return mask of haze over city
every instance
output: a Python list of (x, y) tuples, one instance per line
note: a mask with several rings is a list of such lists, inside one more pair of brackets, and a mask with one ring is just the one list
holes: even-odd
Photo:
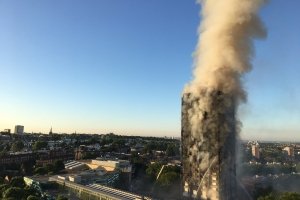
[[(0, 99), (0, 129), (12, 128), (17, 124), (25, 125), (25, 132), (41, 132), (48, 133), (52, 126), (54, 132), (111, 133), (130, 135), (180, 136), (180, 109), (183, 86), (191, 79), (193, 62), (192, 54), (197, 42), (197, 27), (199, 23), (199, 6), (193, 1), (134, 1), (92, 1), (88, 4), (78, 1), (58, 1), (54, 3), (49, 1), (40, 2), (36, 1), (0, 1), (0, 75)], [(255, 42), (255, 55), (253, 59), (253, 70), (244, 77), (244, 84), (248, 94), (248, 101), (240, 107), (239, 114), (243, 125), (241, 136), (245, 139), (270, 140), (299, 140), (300, 99), (299, 60), (298, 54), (300, 41), (299, 37), (300, 29), (298, 8), (300, 3), (296, 1), (286, 2), (282, 0), (272, 1), (262, 8), (260, 14), (268, 30), (267, 40)]]

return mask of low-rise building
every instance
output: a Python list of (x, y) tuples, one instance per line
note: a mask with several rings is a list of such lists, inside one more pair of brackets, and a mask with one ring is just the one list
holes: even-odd
[(32, 161), (36, 159), (37, 158), (37, 154), (32, 152), (15, 152), (17, 153), (12, 153), (5, 155), (0, 158), (0, 165), (9, 165), (14, 163), (16, 164), (20, 164), (24, 162), (32, 160)]

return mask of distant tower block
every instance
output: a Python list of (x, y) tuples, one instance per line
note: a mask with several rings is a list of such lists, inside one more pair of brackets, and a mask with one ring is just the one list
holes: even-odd
[(252, 147), (252, 156), (258, 159), (260, 158), (259, 145), (256, 141), (256, 144), (253, 144)]
[(53, 134), (52, 130), (52, 126), (49, 132), (49, 135), (52, 135)]
[(23, 134), (24, 132), (24, 126), (20, 125), (16, 125), (15, 128), (14, 133), (17, 134)]
[[(182, 143), (183, 185), (183, 199), (222, 200), (232, 200), (236, 199), (235, 156), (236, 134), (235, 105), (232, 97), (225, 95), (218, 91), (213, 91), (203, 90), (198, 98), (190, 94), (184, 94), (182, 100), (182, 127), (181, 131)], [(202, 102), (203, 106), (199, 106)], [(200, 107), (202, 109), (196, 109)]]

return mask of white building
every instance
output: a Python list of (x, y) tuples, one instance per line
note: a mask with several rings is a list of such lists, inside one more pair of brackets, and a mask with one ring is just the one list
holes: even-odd
[(101, 166), (110, 171), (110, 170), (112, 171), (116, 169), (118, 169), (123, 172), (126, 172), (131, 173), (132, 169), (132, 167), (129, 161), (125, 160), (108, 160), (100, 158), (95, 159), (97, 160), (92, 160), (92, 164), (95, 165)]
[(252, 156), (258, 159), (260, 158), (259, 145), (256, 141), (256, 144), (253, 144), (252, 147)]

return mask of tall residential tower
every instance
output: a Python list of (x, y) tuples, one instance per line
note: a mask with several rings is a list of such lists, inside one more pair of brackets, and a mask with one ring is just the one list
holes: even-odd
[(15, 134), (23, 134), (24, 132), (24, 126), (20, 125), (16, 125), (14, 131)]
[(196, 97), (191, 94), (184, 94), (182, 100), (182, 129), (181, 133), (182, 139), (182, 152), (183, 174), (183, 195), (184, 199), (199, 199), (222, 200), (229, 200), (236, 199), (235, 158), (236, 132), (235, 111), (235, 104), (231, 97), (226, 95), (221, 92), (217, 91), (202, 90), (201, 94)]

